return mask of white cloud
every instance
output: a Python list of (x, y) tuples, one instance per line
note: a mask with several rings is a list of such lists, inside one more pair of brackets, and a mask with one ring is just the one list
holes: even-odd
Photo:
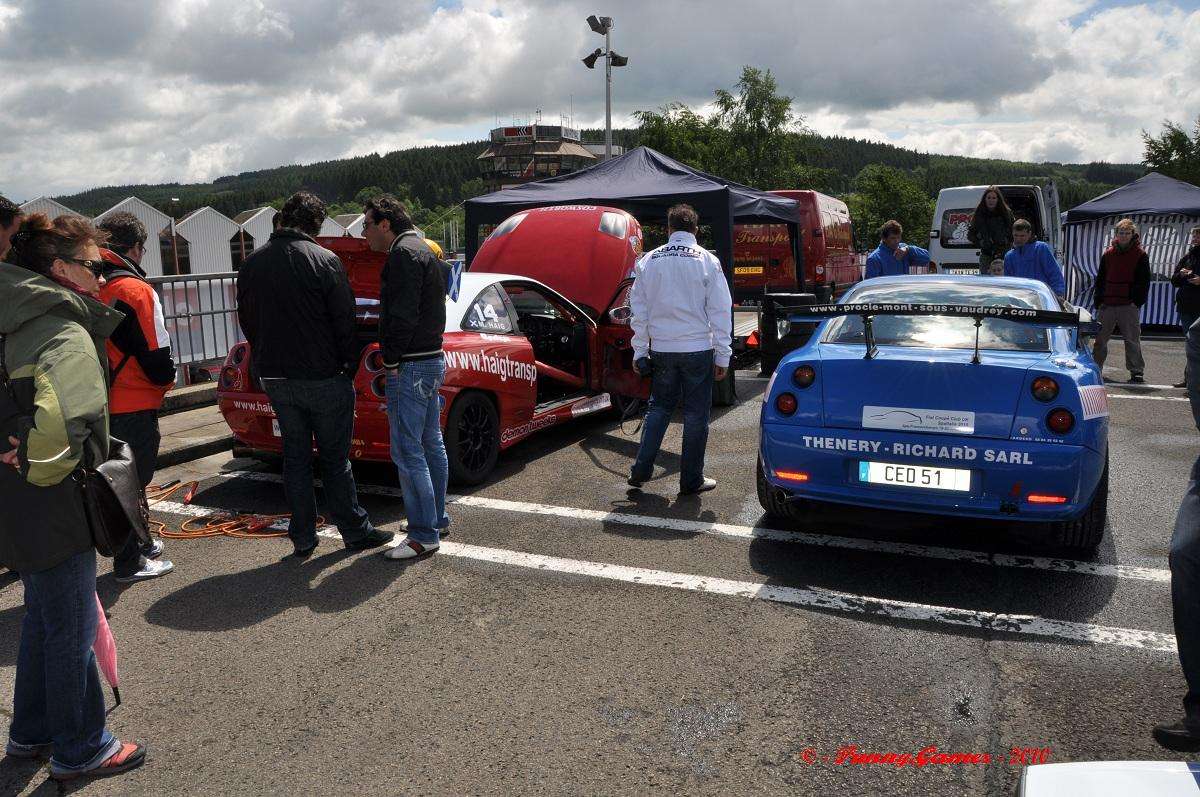
[[(239, 171), (482, 136), (493, 123), (543, 110), (549, 120), (573, 108), (578, 127), (603, 123), (603, 72), (586, 70), (578, 59), (601, 43), (583, 21), (596, 8), (575, 0), (468, 0), (442, 8), (429, 0), (130, 0), (0, 0), (0, 68), (13, 78), (0, 85), (0, 190), (18, 199), (115, 183), (206, 180)], [(630, 65), (614, 72), (614, 123), (631, 124), (631, 112), (679, 99), (699, 107), (736, 80), (744, 63), (769, 68), (815, 130), (883, 140), (925, 151), (1026, 159), (1131, 161), (1141, 159), (1141, 128), (1156, 130), (1163, 117), (1188, 122), (1200, 113), (1200, 13), (1172, 3), (1115, 6), (1082, 0), (984, 0), (950, 7), (939, 1), (850, 0), (835, 4), (782, 4), (772, 0), (695, 0), (687, 4), (612, 0), (604, 10), (615, 18), (614, 49), (630, 57)]]

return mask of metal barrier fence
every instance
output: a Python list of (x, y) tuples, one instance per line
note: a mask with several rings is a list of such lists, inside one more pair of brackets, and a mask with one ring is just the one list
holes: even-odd
[(205, 274), (151, 277), (147, 281), (155, 288), (162, 305), (166, 329), (171, 341), (172, 355), (179, 366), (224, 359), (232, 345), (244, 340), (236, 314), (236, 271)]

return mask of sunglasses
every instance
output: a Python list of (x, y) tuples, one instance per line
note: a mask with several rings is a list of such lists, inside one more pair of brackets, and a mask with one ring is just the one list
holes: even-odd
[(104, 260), (92, 260), (76, 258), (62, 258), (66, 261), (75, 263), (89, 270), (94, 276), (98, 278), (102, 276), (104, 269)]

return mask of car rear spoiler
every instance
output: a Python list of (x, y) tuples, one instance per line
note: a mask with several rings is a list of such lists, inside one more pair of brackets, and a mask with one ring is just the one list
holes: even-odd
[(1042, 328), (1075, 328), (1079, 334), (1096, 334), (1099, 330), (1099, 324), (1083, 317), (1082, 312), (1054, 311), (1012, 306), (887, 303), (850, 303), (817, 305), (788, 309), (788, 319), (794, 323), (851, 315), (862, 316), (867, 349), (865, 359), (872, 359), (877, 353), (872, 326), (872, 318), (877, 315), (918, 316), (923, 315), (972, 318), (975, 323), (975, 345), (972, 363), (979, 364), (979, 330), (984, 320), (992, 318), (1018, 322)]

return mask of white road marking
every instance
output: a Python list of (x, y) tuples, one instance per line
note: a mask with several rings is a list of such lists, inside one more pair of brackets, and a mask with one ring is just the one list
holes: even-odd
[(1109, 392), (1108, 398), (1123, 399), (1150, 400), (1169, 401), (1175, 401), (1180, 402), (1189, 401), (1189, 397), (1167, 396), (1152, 396), (1121, 394), (1116, 394)]
[[(824, 610), (892, 619), (947, 624), (994, 632), (1019, 634), (1172, 653), (1176, 651), (1175, 639), (1171, 634), (1058, 620), (1028, 615), (1008, 614), (962, 609), (857, 595), (819, 588), (797, 588), (572, 559), (444, 541), (440, 545), (439, 554), (521, 568), (585, 576), (620, 582), (746, 598)], [(175, 514), (202, 515), (221, 510), (163, 501), (154, 505), (156, 510)], [(318, 530), (319, 536), (340, 538), (335, 528), (325, 526)]]
[[(764, 539), (822, 547), (846, 549), (877, 553), (904, 555), (988, 565), (1167, 583), (1171, 580), (1169, 570), (1075, 560), (985, 552), (898, 542), (884, 541), (729, 524), (602, 511), (473, 496), (448, 496), (447, 500), (457, 506), (604, 522), (749, 540)], [(220, 477), (280, 483), (282, 478), (277, 474), (249, 471), (219, 473)], [(378, 485), (358, 484), (359, 493), (399, 498), (403, 496), (400, 489)]]

